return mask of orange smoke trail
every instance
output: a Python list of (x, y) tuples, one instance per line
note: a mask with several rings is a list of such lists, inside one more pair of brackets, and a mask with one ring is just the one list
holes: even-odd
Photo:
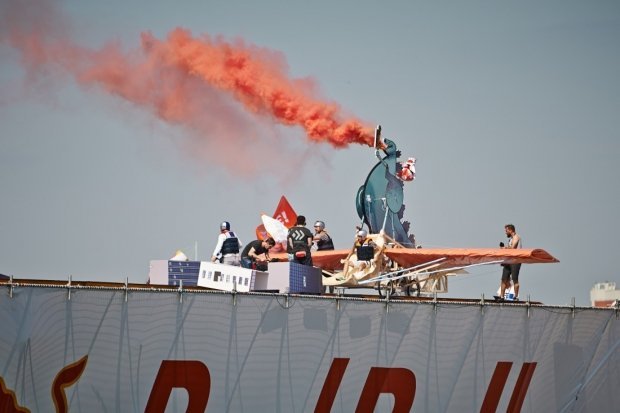
[(49, 20), (50, 13), (36, 13), (28, 25), (14, 25), (14, 21), (28, 21), (23, 14), (33, 13), (34, 7), (29, 10), (18, 1), (8, 0), (12, 5), (9, 11), (12, 16), (0, 22), (7, 25), (0, 35), (0, 41), (8, 42), (22, 53), (23, 63), (33, 72), (49, 66), (59, 67), (73, 75), (82, 86), (97, 85), (106, 91), (154, 112), (158, 117), (168, 122), (182, 124), (200, 133), (211, 130), (205, 123), (203, 113), (208, 110), (212, 119), (218, 110), (230, 105), (230, 96), (253, 115), (274, 120), (282, 125), (301, 126), (310, 140), (329, 143), (339, 149), (353, 143), (373, 146), (373, 128), (367, 124), (356, 119), (345, 119), (338, 104), (317, 99), (311, 79), (290, 79), (283, 57), (278, 53), (246, 44), (241, 41), (230, 43), (219, 38), (213, 39), (206, 35), (196, 39), (189, 31), (178, 28), (172, 31), (165, 40), (159, 40), (149, 33), (142, 34), (141, 49), (130, 53), (123, 53), (118, 45), (111, 44), (97, 51), (89, 50), (78, 46), (62, 34), (49, 28), (49, 24), (36, 24)]
[(207, 35), (200, 39), (194, 39), (188, 31), (176, 28), (169, 36), (166, 42), (159, 42), (150, 36), (144, 36), (144, 49), (148, 54), (157, 56), (156, 61), (181, 68), (183, 72), (194, 75), (221, 90), (229, 92), (247, 108), (255, 112), (269, 114), (285, 125), (298, 125), (304, 128), (309, 138), (318, 141), (327, 141), (337, 147), (345, 146), (350, 143), (373, 145), (372, 129), (355, 120), (339, 121), (338, 116), (339, 108), (337, 104), (321, 102), (313, 98), (301, 81), (289, 80), (282, 65), (277, 65), (259, 49), (248, 47), (241, 43), (233, 45), (220, 40), (213, 41)]

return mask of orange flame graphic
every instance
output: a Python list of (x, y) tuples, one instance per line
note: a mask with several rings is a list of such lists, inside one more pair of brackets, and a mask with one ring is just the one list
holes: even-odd
[(4, 380), (0, 376), (0, 412), (7, 413), (30, 413), (29, 409), (22, 407), (17, 404), (15, 393), (9, 389), (7, 389), (5, 385)]
[(57, 413), (66, 413), (68, 410), (67, 398), (64, 390), (75, 383), (80, 377), (86, 367), (88, 356), (86, 355), (77, 361), (64, 367), (56, 376), (53, 382), (51, 391), (52, 397)]

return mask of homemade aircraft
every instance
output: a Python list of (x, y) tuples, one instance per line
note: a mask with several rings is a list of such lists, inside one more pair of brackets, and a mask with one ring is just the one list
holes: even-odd
[[(403, 203), (403, 183), (415, 179), (415, 158), (410, 158), (404, 163), (398, 162), (400, 154), (393, 140), (381, 140), (381, 127), (377, 126), (375, 134), (375, 153), (379, 161), (372, 169), (356, 196), (356, 207), (363, 226), (368, 227), (368, 236), (374, 245), (372, 253), (365, 252), (363, 257), (359, 257), (360, 251), (355, 245), (349, 250), (314, 251), (312, 255), (314, 266), (321, 268), (323, 276), (323, 283), (331, 292), (335, 287), (348, 288), (376, 288), (381, 295), (435, 293), (447, 292), (448, 276), (467, 273), (466, 269), (480, 265), (526, 263), (552, 263), (560, 261), (542, 249), (461, 248), (441, 249), (416, 248), (414, 235), (409, 233), (410, 223), (402, 220), (405, 207)], [(270, 254), (280, 260), (287, 260), (286, 254)], [(381, 149), (386, 156), (380, 156)]]
[(559, 261), (543, 249), (458, 248), (446, 249), (406, 248), (395, 245), (391, 246), (385, 234), (379, 233), (374, 238), (377, 245), (377, 252), (372, 259), (365, 261), (366, 265), (360, 266), (355, 252), (348, 250), (320, 251), (312, 253), (314, 265), (321, 268), (323, 273), (323, 285), (327, 287), (368, 288), (376, 288), (381, 295), (400, 293), (407, 295), (426, 293), (440, 293), (447, 292), (449, 276), (465, 274), (467, 269), (476, 266), (493, 264), (536, 263), (553, 263)]

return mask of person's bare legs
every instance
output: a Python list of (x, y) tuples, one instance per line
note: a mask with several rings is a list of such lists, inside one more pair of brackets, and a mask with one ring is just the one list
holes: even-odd
[(503, 280), (501, 282), (500, 294), (500, 298), (504, 299), (503, 298), (505, 297), (505, 293), (510, 287), (510, 280), (507, 281)]
[(502, 275), (500, 287), (500, 298), (504, 300), (506, 290), (510, 288), (511, 282), (511, 275), (510, 277), (511, 270), (509, 266), (502, 266)]

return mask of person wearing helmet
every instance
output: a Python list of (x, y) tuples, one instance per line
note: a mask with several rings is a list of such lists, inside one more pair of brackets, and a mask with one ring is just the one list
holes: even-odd
[(361, 229), (357, 233), (355, 245), (355, 249), (358, 261), (369, 261), (373, 258), (376, 245), (368, 235), (366, 230)]
[(327, 250), (334, 250), (334, 246), (333, 241), (331, 237), (325, 229), (325, 224), (323, 221), (317, 220), (314, 225), (315, 232), (313, 240), (316, 245), (318, 251)]
[(368, 235), (368, 231), (361, 229), (357, 231), (354, 244), (349, 257), (355, 252), (355, 258), (352, 263), (357, 270), (361, 270), (367, 267), (374, 258), (377, 245)]
[(240, 266), (240, 250), (243, 245), (234, 232), (230, 230), (231, 227), (229, 221), (225, 221), (220, 224), (220, 232), (217, 243), (212, 255), (211, 260), (213, 262), (220, 262), (229, 265)]
[(375, 254), (377, 251), (378, 246), (368, 234), (366, 230), (360, 228), (356, 233), (356, 237), (354, 245), (346, 259), (345, 264), (345, 274), (350, 268), (354, 271), (359, 271), (364, 269), (369, 266), (371, 261), (375, 259)]
[(289, 229), (287, 237), (287, 252), (289, 256), (289, 262), (296, 262), (304, 265), (313, 266), (310, 248), (313, 246), (313, 234), (309, 229), (305, 227), (306, 223), (305, 216), (299, 215), (297, 218), (296, 225)]

